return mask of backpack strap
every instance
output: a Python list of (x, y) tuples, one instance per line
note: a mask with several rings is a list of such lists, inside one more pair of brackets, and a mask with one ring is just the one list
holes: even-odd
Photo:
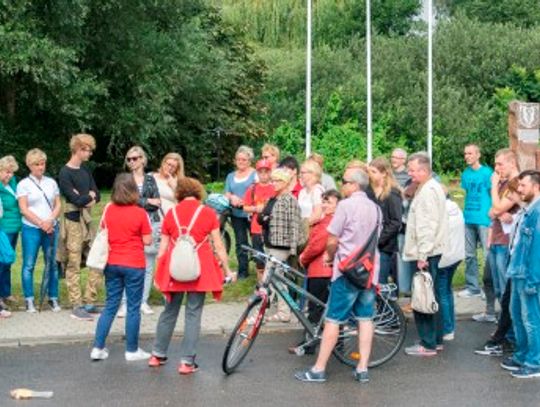
[(108, 203), (105, 207), (100, 221), (99, 225), (101, 229), (107, 229), (105, 216), (109, 207), (112, 204)]
[[(186, 235), (190, 235), (190, 233), (199, 215), (203, 208), (203, 205), (199, 205), (199, 206), (196, 210), (187, 228), (180, 225), (176, 211), (176, 207), (172, 209), (174, 219), (176, 224), (179, 231), (179, 236)], [(206, 239), (206, 238), (197, 246), (199, 246), (198, 247), (203, 244)]]

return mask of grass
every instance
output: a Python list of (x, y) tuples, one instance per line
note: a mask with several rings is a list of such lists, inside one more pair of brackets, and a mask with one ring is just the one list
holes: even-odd
[[(253, 289), (256, 282), (254, 265), (250, 263), (250, 277), (244, 280), (240, 280), (234, 284), (228, 284), (224, 287), (224, 291), (222, 300), (227, 302), (238, 301), (246, 298), (253, 293)], [(19, 238), (16, 261), (12, 266), (12, 293), (20, 299), (19, 306), (23, 306), (22, 295), (21, 277), (22, 259), (20, 236)], [(36, 265), (34, 272), (34, 288), (35, 296), (38, 301), (40, 285), (44, 268), (42, 253), (40, 253)], [(98, 223), (105, 204), (110, 201), (110, 191), (104, 191), (102, 194), (102, 200), (93, 211), (94, 222)], [(454, 288), (459, 288), (465, 286), (464, 265), (463, 261), (455, 273), (453, 281)], [(450, 193), (453, 199), (462, 207), (463, 205), (464, 193), (458, 186), (454, 185), (450, 187)], [(69, 306), (65, 280), (61, 279), (59, 284), (60, 294), (60, 302), (64, 307)], [(162, 304), (163, 300), (160, 292), (153, 288), (152, 289), (149, 302), (152, 304)], [(229, 258), (230, 266), (234, 271), (237, 267), (237, 263), (233, 241), (231, 252)], [(81, 285), (84, 289), (87, 278), (88, 270), (84, 267), (81, 272)], [(102, 287), (99, 292), (98, 300), (99, 304), (104, 302), (104, 288)], [(480, 273), (482, 272), (484, 260), (480, 252), (478, 257)], [(211, 296), (207, 296), (207, 301), (212, 302), (214, 301)], [(230, 235), (234, 239), (233, 230), (229, 230)], [(211, 190), (216, 190), (216, 188), (211, 188)]]

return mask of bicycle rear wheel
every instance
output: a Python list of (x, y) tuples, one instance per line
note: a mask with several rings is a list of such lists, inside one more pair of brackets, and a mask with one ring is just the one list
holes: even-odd
[[(402, 311), (395, 301), (386, 300), (377, 295), (376, 305), (377, 311), (373, 321), (375, 330), (374, 334), (370, 359), (368, 367), (376, 367), (390, 360), (399, 350), (403, 344), (406, 334), (406, 321)], [(349, 366), (353, 367), (357, 365), (360, 357), (358, 343), (358, 332), (357, 321), (352, 319), (347, 323), (340, 327), (340, 336), (333, 353), (341, 362)]]
[(251, 348), (258, 334), (263, 321), (263, 318), (267, 308), (267, 299), (258, 298), (250, 301), (246, 309), (239, 319), (229, 338), (223, 355), (222, 364), (223, 371), (227, 374), (231, 374), (241, 363)]

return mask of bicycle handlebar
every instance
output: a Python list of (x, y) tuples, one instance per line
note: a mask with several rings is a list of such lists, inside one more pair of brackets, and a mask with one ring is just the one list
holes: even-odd
[(285, 271), (290, 273), (295, 274), (301, 277), (306, 277), (302, 273), (286, 264), (275, 257), (267, 254), (263, 252), (258, 251), (247, 245), (242, 245), (242, 249), (250, 253), (254, 257), (259, 258), (257, 259), (268, 261), (281, 268)]

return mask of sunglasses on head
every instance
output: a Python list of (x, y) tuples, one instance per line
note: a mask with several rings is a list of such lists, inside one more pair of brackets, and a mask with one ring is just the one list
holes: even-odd
[(133, 156), (135, 157), (127, 157), (126, 160), (128, 162), (134, 162), (140, 159), (142, 157), (138, 156)]

